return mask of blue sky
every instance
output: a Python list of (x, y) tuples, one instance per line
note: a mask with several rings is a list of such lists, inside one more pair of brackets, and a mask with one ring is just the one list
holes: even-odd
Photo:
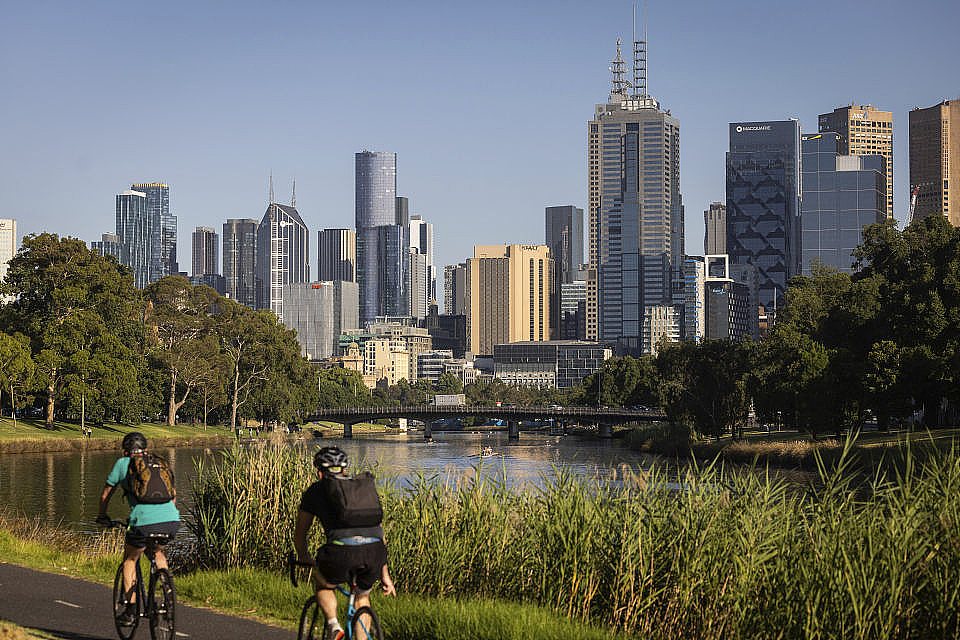
[[(0, 142), (0, 217), (18, 218), (20, 234), (47, 231), (93, 240), (114, 227), (114, 196), (134, 182), (161, 180), (170, 185), (171, 212), (178, 216), (180, 269), (190, 271), (190, 234), (197, 225), (220, 227), (226, 218), (261, 217), (267, 204), (267, 174), (273, 170), (278, 202), (288, 202), (292, 178), (297, 178), (297, 206), (313, 233), (311, 270), (314, 274), (316, 229), (354, 226), (353, 153), (362, 149), (398, 152), (398, 192), (410, 198), (411, 212), (436, 223), (439, 265), (462, 261), (476, 244), (544, 242), (544, 206), (586, 203), (586, 126), (596, 103), (606, 100), (616, 37), (632, 40), (631, 2), (468, 3), (448, 2), (51, 2), (6, 3), (0, 28)], [(960, 1), (830, 2), (649, 2), (649, 90), (681, 122), (681, 188), (686, 211), (687, 253), (702, 252), (703, 211), (711, 200), (724, 200), (724, 157), (728, 121), (799, 118), (804, 131), (816, 129), (816, 116), (852, 101), (894, 111), (896, 215), (902, 222), (908, 205), (907, 110), (960, 96)]]

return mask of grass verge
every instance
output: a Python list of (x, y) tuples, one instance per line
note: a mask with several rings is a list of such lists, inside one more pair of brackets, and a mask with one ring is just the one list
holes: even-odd
[(31, 640), (39, 638), (45, 640), (54, 640), (55, 637), (39, 630), (29, 628), (25, 628), (0, 619), (0, 640)]
[(153, 446), (223, 446), (232, 442), (234, 437), (230, 430), (221, 427), (209, 426), (205, 428), (182, 423), (169, 428), (166, 424), (144, 423), (136, 425), (101, 425), (92, 427), (93, 437), (84, 437), (78, 424), (57, 421), (49, 428), (44, 421), (35, 419), (17, 420), (16, 426), (10, 418), (2, 418), (0, 422), (0, 453), (46, 452), (80, 450), (108, 450), (119, 449), (121, 440), (126, 433), (137, 431), (144, 433)]
[[(565, 640), (570, 638), (627, 640), (625, 636), (599, 626), (567, 619), (545, 608), (478, 598), (440, 599), (401, 592), (400, 596), (387, 598), (374, 593), (373, 603), (381, 618), (387, 638), (395, 640), (518, 640), (534, 637), (549, 640)], [(44, 525), (37, 521), (0, 513), (0, 560), (34, 569), (78, 577), (107, 585), (111, 584), (119, 561), (122, 539), (116, 532), (107, 532), (95, 538)], [(243, 567), (221, 570), (203, 570), (176, 574), (175, 581), (179, 600), (184, 603), (248, 617), (290, 629), (295, 629), (303, 602), (309, 595), (309, 589), (303, 586), (295, 590), (285, 575), (264, 569)], [(35, 635), (9, 635), (10, 640), (49, 636)], [(0, 632), (0, 640), (8, 638)]]

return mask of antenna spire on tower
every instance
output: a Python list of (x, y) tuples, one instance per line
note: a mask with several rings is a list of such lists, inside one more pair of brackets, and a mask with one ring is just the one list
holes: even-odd
[(296, 182), (294, 177), (293, 181), (292, 192), (291, 203), (291, 207), (296, 207)]
[(612, 73), (612, 90), (611, 99), (616, 95), (625, 95), (625, 88), (631, 84), (624, 79), (624, 62), (621, 55), (621, 38), (617, 38), (617, 49), (616, 58), (612, 60), (609, 68)]
[(644, 33), (642, 40), (638, 40), (636, 34), (636, 5), (634, 5), (634, 56), (633, 77), (634, 95), (643, 98), (648, 97), (647, 88), (647, 53), (645, 8), (644, 11), (643, 29)]
[(272, 168), (269, 175), (269, 204), (273, 204), (275, 200), (274, 195), (274, 188), (273, 183)]

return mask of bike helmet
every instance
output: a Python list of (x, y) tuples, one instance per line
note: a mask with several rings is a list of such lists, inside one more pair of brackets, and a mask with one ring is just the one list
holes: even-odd
[(314, 456), (313, 463), (316, 468), (321, 471), (328, 471), (332, 473), (343, 473), (348, 461), (347, 454), (337, 447), (322, 447)]
[(122, 447), (125, 452), (133, 452), (146, 449), (147, 447), (147, 441), (144, 435), (139, 432), (130, 432), (122, 439)]

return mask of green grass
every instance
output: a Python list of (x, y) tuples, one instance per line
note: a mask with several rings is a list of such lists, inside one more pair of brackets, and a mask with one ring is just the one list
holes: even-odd
[[(518, 640), (532, 637), (554, 640), (573, 638), (626, 640), (626, 637), (601, 627), (568, 620), (545, 608), (483, 599), (438, 599), (405, 592), (402, 584), (397, 584), (401, 594), (394, 598), (373, 593), (372, 600), (382, 620), (387, 638), (398, 640)], [(285, 573), (250, 567), (219, 570), (204, 570), (176, 574), (175, 580), (179, 601), (248, 617), (291, 629), (295, 629), (303, 603), (310, 594), (308, 587), (293, 588)], [(104, 584), (111, 584), (120, 558), (120, 538), (110, 531), (92, 541), (72, 532), (49, 528), (35, 521), (0, 514), (0, 560), (36, 569), (79, 577)], [(10, 636), (12, 640), (47, 636)]]
[(39, 638), (49, 640), (57, 637), (36, 629), (26, 628), (14, 624), (0, 619), (0, 640), (27, 640)]
[(92, 426), (93, 434), (91, 438), (84, 438), (79, 424), (57, 421), (49, 428), (42, 419), (17, 420), (16, 426), (10, 418), (1, 418), (0, 423), (0, 453), (89, 449), (106, 449), (119, 448), (119, 443), (127, 432), (138, 431), (144, 433), (150, 442), (158, 445), (216, 443), (226, 444), (235, 439), (230, 429), (210, 425), (206, 428), (189, 424), (179, 424), (172, 427), (158, 423), (143, 423), (135, 425), (121, 425), (111, 424)]

